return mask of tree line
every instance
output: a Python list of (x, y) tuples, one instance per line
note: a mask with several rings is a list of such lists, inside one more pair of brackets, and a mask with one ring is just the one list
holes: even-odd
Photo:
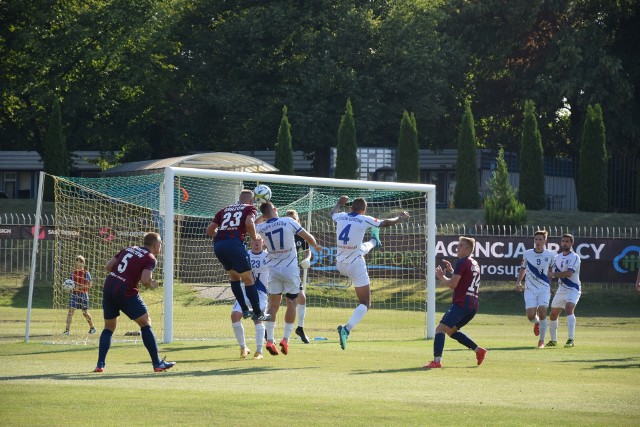
[[(328, 175), (329, 149), (338, 145), (339, 132), (354, 132), (359, 146), (382, 147), (397, 146), (400, 134), (416, 131), (417, 147), (437, 150), (457, 147), (459, 124), (469, 99), (473, 109), (478, 147), (520, 152), (524, 104), (531, 99), (535, 104), (539, 136), (545, 155), (579, 158), (581, 136), (589, 106), (599, 104), (607, 127), (606, 144), (609, 152), (637, 156), (640, 137), (640, 55), (635, 47), (640, 42), (637, 0), (613, 2), (533, 0), (440, 1), (410, 0), (375, 0), (348, 2), (324, 0), (309, 2), (287, 0), (270, 2), (199, 0), (25, 0), (0, 3), (0, 149), (45, 151), (49, 121), (57, 101), (68, 151), (88, 149), (117, 153), (117, 162), (169, 157), (191, 152), (271, 149), (289, 133), (291, 146), (313, 157), (317, 175)], [(350, 128), (343, 117), (347, 100), (355, 128)]]

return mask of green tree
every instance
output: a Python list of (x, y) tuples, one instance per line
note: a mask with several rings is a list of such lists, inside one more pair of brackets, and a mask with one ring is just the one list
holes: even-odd
[(490, 193), (485, 202), (485, 220), (487, 225), (522, 225), (526, 223), (527, 219), (527, 212), (524, 204), (516, 200), (514, 190), (508, 179), (508, 172), (506, 163), (504, 159), (504, 149), (500, 148), (492, 178), (490, 182)]
[(582, 140), (580, 152), (580, 161), (577, 193), (579, 210), (587, 212), (606, 212), (608, 207), (607, 176), (607, 168), (608, 160), (606, 146), (605, 128), (600, 104), (588, 105), (582, 136)]
[(359, 166), (357, 156), (356, 130), (354, 117), (350, 98), (347, 99), (346, 110), (342, 116), (338, 132), (338, 138), (336, 160), (335, 178), (353, 179), (357, 179)]
[(541, 137), (538, 127), (535, 112), (535, 106), (532, 100), (525, 101), (524, 117), (522, 128), (521, 142), (519, 163), (520, 169), (518, 199), (523, 203), (531, 210), (539, 210), (545, 208), (545, 184), (543, 151)]
[(476, 141), (474, 118), (472, 113), (470, 100), (466, 100), (464, 111), (458, 134), (456, 169), (456, 185), (454, 195), (454, 207), (462, 209), (477, 209), (480, 204), (478, 170), (476, 150), (477, 146)]
[(396, 173), (398, 182), (420, 182), (420, 168), (419, 163), (420, 159), (418, 137), (417, 126), (414, 114), (409, 114), (405, 109), (400, 126), (400, 132), (396, 160)]
[(278, 132), (277, 141), (275, 148), (276, 157), (275, 160), (275, 167), (279, 169), (279, 174), (294, 175), (292, 146), (291, 127), (287, 117), (287, 107), (283, 106), (282, 113), (283, 113)]
[[(59, 99), (54, 99), (48, 128), (45, 138), (44, 153), (43, 160), (44, 172), (50, 175), (59, 176), (69, 176), (69, 156), (65, 138), (63, 134), (60, 103)], [(53, 201), (54, 197), (53, 190), (53, 184), (51, 180), (45, 180), (44, 199), (48, 201)]]

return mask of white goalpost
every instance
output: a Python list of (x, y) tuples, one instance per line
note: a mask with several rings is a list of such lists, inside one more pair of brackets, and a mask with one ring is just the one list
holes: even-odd
[[(381, 247), (375, 248), (365, 256), (371, 281), (372, 307), (351, 341), (402, 340), (421, 338), (433, 339), (435, 335), (435, 185), (318, 178), (170, 167), (162, 174), (104, 178), (45, 177), (54, 183), (56, 228), (47, 230), (53, 255), (44, 262), (54, 271), (45, 283), (34, 284), (35, 257), (32, 266), (25, 338), (35, 337), (56, 342), (88, 343), (97, 341), (98, 334), (89, 334), (87, 320), (79, 310), (69, 315), (70, 292), (62, 285), (76, 266), (74, 261), (79, 254), (86, 258), (85, 266), (92, 276), (92, 286), (88, 289), (90, 314), (98, 329), (102, 323), (101, 299), (105, 276), (104, 265), (123, 247), (142, 244), (142, 236), (149, 231), (160, 232), (164, 242), (154, 275), (161, 280), (161, 289), (141, 290), (157, 335), (162, 341), (214, 339), (233, 340), (230, 322), (230, 311), (234, 300), (227, 274), (215, 256), (212, 241), (204, 231), (217, 211), (237, 201), (241, 190), (265, 183), (272, 189), (272, 201), (282, 214), (289, 209), (297, 210), (303, 227), (315, 236), (322, 248), (319, 254), (312, 250), (311, 268), (302, 271), (307, 303), (305, 330), (312, 339), (336, 339), (336, 326), (347, 321), (357, 302), (352, 284), (337, 272), (335, 265), (336, 244), (335, 225), (328, 214), (340, 196), (364, 197), (368, 203), (367, 214), (382, 219), (395, 217), (401, 210), (410, 212), (408, 220), (380, 230)], [(32, 293), (45, 291), (52, 296), (49, 331), (39, 322), (36, 334), (30, 333)], [(140, 340), (135, 335), (136, 325), (123, 321), (114, 336), (115, 340)], [(278, 319), (277, 331), (283, 327), (283, 320)], [(34, 254), (40, 242), (34, 237)]]

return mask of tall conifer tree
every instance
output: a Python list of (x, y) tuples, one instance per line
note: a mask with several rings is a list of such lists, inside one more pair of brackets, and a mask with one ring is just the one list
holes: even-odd
[(606, 212), (608, 207), (608, 186), (606, 138), (601, 106), (597, 104), (593, 106), (588, 106), (582, 134), (582, 141), (580, 151), (580, 158), (579, 175), (577, 195), (578, 199), (578, 210), (588, 212)]
[(275, 167), (279, 169), (279, 174), (290, 175), (294, 174), (291, 130), (291, 126), (288, 120), (287, 113), (287, 108), (285, 105), (282, 110), (283, 114), (281, 120), (278, 132), (277, 141), (275, 149), (276, 158), (275, 159)]
[(347, 99), (346, 109), (345, 113), (342, 117), (338, 132), (338, 138), (335, 175), (336, 178), (351, 179), (358, 179), (358, 163), (357, 154), (356, 133), (355, 120), (350, 99)]
[(539, 210), (545, 208), (545, 187), (544, 164), (543, 150), (541, 136), (539, 131), (535, 114), (535, 106), (532, 100), (525, 101), (524, 117), (522, 126), (521, 145), (519, 162), (520, 170), (518, 199), (523, 203), (531, 210)]
[(477, 209), (480, 204), (478, 167), (477, 163), (476, 146), (477, 148), (474, 120), (470, 104), (470, 99), (465, 102), (465, 108), (458, 134), (457, 157), (455, 171), (456, 169), (456, 184), (454, 196), (454, 207), (464, 209)]
[(420, 160), (417, 126), (414, 114), (404, 111), (400, 127), (400, 131), (398, 147), (396, 159), (396, 173), (398, 182), (420, 182), (420, 176), (419, 160)]
[(522, 225), (526, 223), (527, 215), (526, 208), (524, 204), (516, 200), (515, 193), (508, 179), (508, 172), (506, 163), (504, 159), (504, 149), (500, 148), (496, 162), (496, 168), (493, 173), (490, 183), (490, 193), (485, 202), (485, 220), (488, 225)]

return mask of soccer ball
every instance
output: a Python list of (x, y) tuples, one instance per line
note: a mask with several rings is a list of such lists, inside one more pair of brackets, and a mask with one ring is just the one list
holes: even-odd
[(73, 280), (69, 279), (66, 279), (63, 284), (63, 288), (67, 291), (70, 291), (74, 289), (75, 288), (75, 284)]
[(270, 201), (272, 194), (271, 190), (268, 186), (264, 185), (259, 185), (252, 191), (254, 191), (254, 195), (256, 200), (264, 202), (266, 202)]

